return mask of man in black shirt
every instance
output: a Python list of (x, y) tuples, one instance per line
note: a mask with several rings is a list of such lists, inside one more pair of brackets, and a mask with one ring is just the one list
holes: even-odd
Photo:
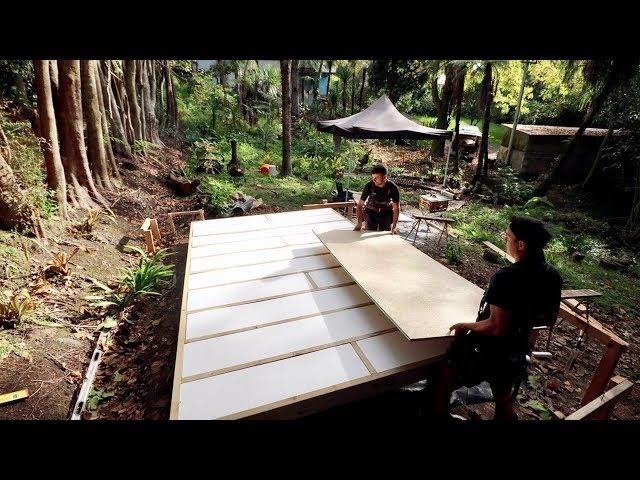
[(387, 169), (382, 165), (375, 165), (372, 170), (371, 176), (372, 180), (365, 185), (360, 199), (357, 205), (357, 224), (353, 230), (360, 231), (362, 228), (363, 219), (366, 223), (366, 230), (372, 230), (391, 231), (392, 235), (397, 233), (397, 223), (399, 215), (399, 202), (400, 198), (398, 186), (387, 179)]
[(561, 297), (562, 279), (556, 269), (547, 263), (543, 251), (551, 236), (540, 221), (527, 217), (513, 217), (505, 236), (507, 254), (515, 258), (515, 263), (496, 272), (491, 279), (482, 299), (476, 322), (456, 323), (449, 328), (456, 336), (448, 353), (448, 359), (436, 383), (433, 407), (436, 415), (445, 416), (448, 411), (450, 395), (454, 389), (460, 386), (474, 386), (486, 380), (490, 383), (495, 401), (495, 419), (514, 419), (512, 391), (515, 379), (527, 369), (525, 357), (531, 346), (533, 326), (553, 325), (556, 321)]

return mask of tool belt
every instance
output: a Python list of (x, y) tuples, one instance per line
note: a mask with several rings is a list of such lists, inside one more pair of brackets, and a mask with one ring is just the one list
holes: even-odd
[(390, 212), (392, 211), (392, 207), (390, 203), (385, 203), (372, 201), (368, 201), (365, 207), (365, 209), (367, 209), (377, 213), (386, 212)]

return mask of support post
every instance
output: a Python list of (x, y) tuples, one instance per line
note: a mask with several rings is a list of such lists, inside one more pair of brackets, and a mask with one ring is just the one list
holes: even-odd
[(520, 89), (519, 96), (512, 129), (508, 146), (507, 153), (505, 159), (505, 164), (508, 165), (510, 164), (510, 158), (512, 147), (513, 142), (519, 119), (524, 89), (525, 88), (526, 76), (528, 71), (529, 61), (524, 60), (523, 72)]
[(445, 188), (446, 184), (446, 181), (448, 173), (448, 168), (451, 152), (455, 138), (455, 132), (454, 132), (449, 146), (446, 163), (445, 167), (444, 176), (442, 187)]

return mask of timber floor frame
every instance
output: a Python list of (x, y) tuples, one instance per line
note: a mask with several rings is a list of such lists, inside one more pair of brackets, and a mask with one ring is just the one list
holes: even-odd
[(359, 287), (319, 240), (315, 233), (331, 229), (353, 228), (353, 224), (332, 209), (328, 208), (191, 222), (190, 230), (171, 405), (171, 419), (295, 418), (415, 382), (428, 376), (435, 363), (443, 359), (451, 337), (410, 342)]

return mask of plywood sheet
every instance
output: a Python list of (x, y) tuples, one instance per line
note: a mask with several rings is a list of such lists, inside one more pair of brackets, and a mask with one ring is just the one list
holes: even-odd
[(470, 322), (475, 320), (483, 291), (475, 285), (415, 248), (399, 236), (384, 232), (356, 232), (348, 230), (332, 230), (316, 234), (360, 286), (410, 340), (444, 337), (449, 336), (448, 327), (456, 322)]
[[(353, 224), (345, 219), (335, 221), (331, 219), (320, 219), (324, 221), (313, 224), (279, 227), (264, 228), (257, 230), (234, 233), (216, 234), (205, 235), (193, 238), (192, 242), (192, 247), (200, 247), (204, 245), (210, 245), (243, 241), (264, 239), (274, 237), (307, 233), (311, 233), (315, 227), (320, 227), (329, 229), (336, 228), (353, 228)], [(317, 238), (314, 237), (309, 243), (317, 242)]]
[(287, 260), (295, 258), (329, 253), (325, 246), (320, 242), (316, 242), (315, 244), (283, 247), (279, 248), (271, 248), (226, 254), (206, 257), (192, 258), (191, 267), (191, 273), (195, 273), (215, 269), (236, 267), (254, 264), (270, 262), (281, 260)]
[(280, 237), (270, 237), (262, 239), (253, 239), (241, 241), (217, 244), (205, 245), (193, 248), (191, 256), (192, 260), (197, 258), (215, 255), (224, 255), (255, 250), (271, 248), (282, 247), (286, 245)]
[(204, 311), (187, 315), (186, 339), (190, 339), (232, 331), (245, 328), (249, 328), (280, 321), (361, 305), (371, 301), (358, 285), (352, 285), (324, 290), (291, 295), (284, 297)]
[(306, 318), (194, 342), (186, 344), (184, 349), (183, 376), (187, 377), (263, 360), (330, 344), (394, 328), (392, 324), (376, 306), (370, 305)]
[(358, 345), (377, 372), (382, 372), (421, 361), (431, 359), (437, 358), (445, 354), (447, 349), (453, 338), (442, 338), (418, 341), (411, 341), (399, 332), (393, 332), (360, 340), (357, 343)]
[(265, 215), (256, 215), (252, 216), (248, 216), (199, 221), (193, 222), (193, 233), (194, 237), (205, 235), (228, 233), (252, 230), (268, 227), (268, 220)]
[(336, 268), (326, 269), (309, 272), (309, 275), (315, 284), (320, 288), (322, 288), (350, 283), (354, 281), (352, 277), (341, 267)]
[(338, 261), (330, 254), (325, 254), (280, 261), (228, 268), (214, 270), (191, 274), (189, 278), (189, 287), (191, 291), (201, 288), (227, 284), (234, 282), (238, 282), (303, 272), (311, 270), (334, 267), (339, 265)]
[(313, 289), (303, 273), (273, 278), (256, 280), (189, 291), (187, 297), (187, 310), (191, 311), (242, 302), (255, 300), (280, 295), (302, 292)]
[(179, 419), (215, 419), (241, 412), (367, 376), (369, 372), (350, 344), (339, 346), (223, 374), (182, 384), (180, 390)]

